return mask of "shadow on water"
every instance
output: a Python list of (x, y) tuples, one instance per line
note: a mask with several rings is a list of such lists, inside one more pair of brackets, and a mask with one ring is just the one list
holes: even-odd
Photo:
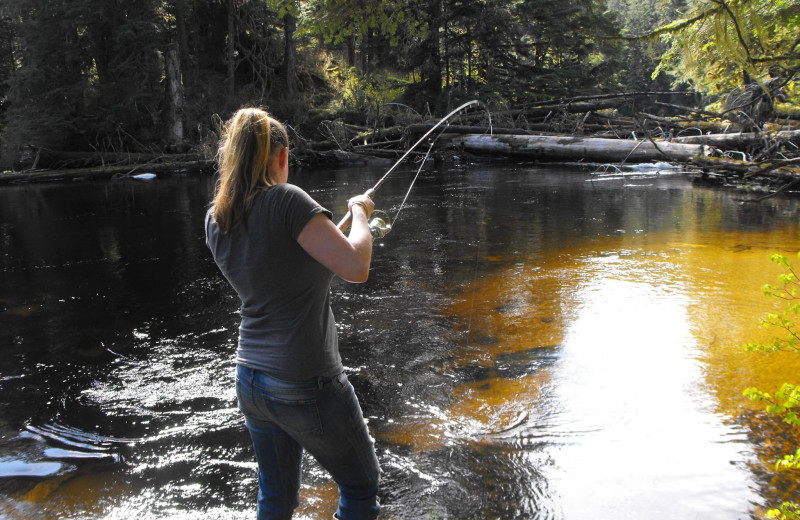
[[(770, 472), (769, 422), (740, 398), (742, 388), (790, 380), (799, 367), (797, 359), (770, 360), (743, 352), (739, 345), (750, 340), (768, 303), (759, 298), (759, 287), (778, 275), (768, 262), (770, 252), (793, 252), (798, 242), (797, 201), (777, 198), (758, 204), (741, 204), (737, 194), (696, 188), (680, 177), (593, 183), (581, 172), (493, 164), (455, 166), (422, 174), (393, 232), (376, 244), (370, 281), (362, 286), (336, 282), (332, 290), (342, 354), (374, 437), (384, 474), (381, 495), (385, 518), (741, 518), (798, 490)], [(10, 518), (240, 518), (252, 515), (256, 489), (255, 463), (232, 390), (239, 303), (212, 263), (203, 241), (202, 218), (213, 188), (213, 178), (180, 178), (144, 183), (131, 181), (10, 187), (0, 191), (0, 320), (0, 410), (0, 514)], [(376, 168), (297, 173), (292, 179), (340, 216), (347, 197), (368, 187), (384, 173)], [(306, 460), (299, 518), (331, 518), (337, 489), (313, 460)], [(409, 182), (400, 171), (381, 188), (378, 205), (393, 216)]]

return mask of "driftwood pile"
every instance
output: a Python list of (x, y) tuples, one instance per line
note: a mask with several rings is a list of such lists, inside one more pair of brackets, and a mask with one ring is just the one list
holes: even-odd
[[(454, 118), (444, 129), (435, 144), (435, 154), (442, 159), (463, 153), (487, 156), (502, 156), (525, 160), (580, 163), (592, 168), (604, 165), (650, 162), (666, 162), (685, 167), (697, 173), (699, 178), (734, 183), (749, 182), (786, 189), (800, 180), (800, 109), (777, 103), (765, 111), (763, 98), (750, 105), (743, 103), (723, 113), (716, 113), (673, 102), (668, 103), (657, 99), (689, 97), (682, 93), (635, 93), (575, 98), (546, 102), (533, 106), (505, 109), (474, 110)], [(301, 140), (298, 159), (301, 163), (336, 162), (367, 162), (376, 158), (397, 159), (439, 120), (435, 117), (419, 118), (427, 121), (390, 125), (376, 123), (369, 128), (336, 121), (320, 122), (319, 141)], [(418, 155), (424, 155), (428, 146), (421, 146)], [(753, 114), (753, 106), (757, 106), (758, 114)]]
[[(642, 92), (554, 100), (523, 107), (484, 107), (459, 113), (429, 137), (433, 157), (442, 160), (458, 155), (502, 156), (528, 161), (553, 161), (577, 163), (592, 167), (648, 162), (666, 162), (692, 169), (700, 178), (739, 183), (748, 182), (785, 189), (800, 182), (800, 109), (755, 96), (719, 114), (690, 106), (693, 97), (685, 93), (658, 93)], [(320, 119), (292, 129), (292, 156), (297, 166), (320, 164), (346, 164), (393, 160), (401, 156), (440, 120), (432, 114), (424, 116), (403, 105), (389, 104), (367, 124), (358, 125), (339, 119)], [(213, 171), (214, 146), (218, 136), (214, 135), (196, 154), (84, 154), (32, 149), (29, 171), (0, 174), (0, 183), (17, 181), (126, 176), (144, 172)], [(425, 144), (409, 155), (423, 156), (429, 149)]]

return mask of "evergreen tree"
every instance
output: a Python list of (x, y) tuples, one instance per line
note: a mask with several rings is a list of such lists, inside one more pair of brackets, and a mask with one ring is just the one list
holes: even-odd
[[(96, 2), (84, 16), (86, 36), (92, 40), (87, 46), (91, 67), (84, 75), (89, 87), (87, 94), (91, 103), (87, 111), (88, 125), (86, 139), (102, 147), (137, 149), (143, 143), (158, 141), (162, 136), (165, 88), (161, 80), (165, 73), (163, 58), (168, 43), (165, 13), (161, 9), (161, 3), (156, 0), (119, 0), (107, 2)], [(118, 144), (107, 138), (113, 135), (123, 143)]]
[(800, 47), (797, 42), (800, 29), (800, 3), (794, 0), (689, 0), (686, 13), (678, 20), (654, 30), (653, 37), (662, 36), (669, 47), (662, 57), (658, 70), (670, 73), (677, 81), (690, 83), (697, 90), (711, 95), (729, 92), (734, 89), (756, 82), (765, 87), (769, 79), (779, 78), (783, 85), (788, 85), (800, 72)]
[(536, 96), (570, 95), (608, 90), (617, 90), (619, 86), (615, 74), (619, 68), (620, 45), (613, 37), (619, 33), (619, 25), (614, 15), (607, 10), (605, 0), (575, 0), (568, 2), (557, 0), (525, 0), (516, 6), (516, 14), (524, 26), (530, 58), (527, 71), (530, 78), (529, 91)]
[(75, 137), (86, 118), (84, 91), (87, 85), (84, 75), (89, 66), (85, 49), (85, 35), (79, 34), (78, 27), (87, 12), (85, 3), (66, 0), (21, 0), (16, 6), (14, 35), (19, 39), (19, 47), (23, 53), (18, 57), (19, 64), (9, 81), (9, 95), (8, 123), (4, 129), (4, 159), (21, 144), (59, 148), (74, 145), (76, 141)]
[[(442, 85), (448, 88), (448, 94), (463, 95), (496, 96), (514, 102), (618, 87), (614, 75), (618, 67), (619, 43), (609, 38), (618, 31), (614, 17), (606, 11), (605, 0), (576, 0), (567, 4), (558, 0), (488, 0), (484, 2), (464, 2), (460, 0), (428, 0), (420, 14), (428, 29), (409, 62), (413, 69), (420, 70), (422, 79), (408, 98), (416, 98), (420, 89), (428, 98), (440, 94)], [(441, 70), (439, 74), (422, 72), (435, 67)]]
[(58, 149), (111, 149), (119, 151), (141, 149), (143, 143), (160, 139), (161, 115), (165, 88), (162, 84), (163, 64), (159, 51), (163, 27), (157, 0), (145, 0), (105, 2), (94, 0), (20, 0), (17, 5), (14, 31), (21, 53), (9, 83), (8, 123), (4, 129), (4, 160), (22, 145)]
[(639, 37), (649, 34), (658, 27), (674, 21), (685, 4), (682, 0), (609, 0), (609, 9), (616, 13), (623, 27), (622, 32), (627, 40), (623, 54), (620, 81), (626, 91), (669, 91), (671, 79), (665, 74), (660, 73), (653, 77), (660, 57), (666, 49), (666, 45), (659, 41), (647, 41)]

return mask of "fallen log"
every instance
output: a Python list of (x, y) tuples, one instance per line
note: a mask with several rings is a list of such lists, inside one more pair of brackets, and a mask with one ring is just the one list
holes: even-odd
[(773, 161), (755, 162), (731, 159), (721, 157), (699, 156), (692, 159), (692, 164), (703, 169), (718, 172), (727, 172), (734, 173), (744, 178), (748, 178), (758, 176), (762, 176), (785, 179), (792, 179), (800, 177), (800, 168), (791, 165), (797, 163), (793, 160), (785, 161)]
[(402, 154), (402, 151), (373, 149), (365, 153), (358, 153), (354, 151), (346, 151), (339, 149), (333, 149), (324, 151), (300, 150), (293, 157), (299, 167), (317, 164), (334, 165), (379, 164), (381, 165), (386, 164), (388, 159), (395, 158)]
[(596, 113), (592, 113), (586, 120), (587, 123), (594, 123), (609, 126), (614, 126), (631, 127), (635, 125), (635, 120), (630, 117), (623, 117), (619, 116), (615, 117), (611, 117)]
[(718, 118), (722, 117), (722, 114), (717, 113), (691, 107), (656, 101), (654, 105), (665, 107), (684, 112), (694, 113), (700, 115)]
[(664, 96), (693, 96), (696, 94), (692, 92), (658, 91), (633, 91), (635, 92), (616, 93), (578, 96), (569, 98), (560, 98), (545, 102), (540, 102), (537, 106), (543, 106), (549, 104), (561, 104), (573, 102), (595, 100), (619, 98), (632, 99), (639, 97)]
[(779, 119), (785, 119), (800, 120), (800, 107), (791, 104), (778, 102), (774, 104), (775, 112), (775, 116)]
[(617, 108), (625, 103), (625, 99), (605, 99), (593, 102), (572, 102), (560, 104), (555, 104), (543, 106), (532, 106), (524, 108), (499, 111), (495, 112), (497, 115), (533, 117), (541, 117), (560, 112), (573, 113), (580, 113), (593, 112), (613, 108)]
[(4, 173), (0, 174), (0, 184), (16, 182), (33, 182), (104, 178), (112, 177), (116, 175), (125, 175), (139, 173), (173, 173), (177, 171), (202, 171), (214, 168), (215, 161), (211, 160), (168, 163), (158, 163), (137, 165), (107, 166), (58, 170), (37, 170), (21, 172)]
[(374, 142), (378, 142), (384, 140), (395, 140), (402, 137), (404, 132), (404, 128), (400, 126), (396, 126), (388, 128), (383, 128), (363, 131), (352, 137), (349, 141), (352, 144), (360, 144), (362, 145)]
[(328, 140), (336, 142), (340, 146), (346, 143), (360, 134), (368, 131), (367, 128), (344, 123), (341, 121), (336, 121), (324, 120), (319, 123), (319, 131), (322, 136)]
[(298, 146), (298, 149), (305, 148), (309, 150), (316, 151), (325, 151), (333, 149), (337, 145), (332, 141), (307, 141)]
[(369, 149), (399, 147), (404, 143), (404, 139), (398, 139), (394, 140), (379, 141), (361, 145), (357, 145), (353, 146), (353, 150), (357, 152), (367, 150)]
[(30, 164), (36, 164), (33, 168), (43, 169), (84, 168), (107, 165), (132, 165), (161, 162), (167, 163), (190, 162), (204, 159), (200, 154), (172, 154), (117, 152), (79, 152), (47, 149), (42, 148), (28, 151), (31, 160)]
[(684, 144), (661, 141), (652, 142), (648, 140), (642, 141), (566, 136), (529, 136), (525, 135), (503, 136), (469, 135), (461, 138), (461, 144), (467, 152), (549, 160), (596, 161), (601, 162), (632, 162), (667, 161), (687, 162), (695, 156), (702, 156), (708, 153), (708, 148), (703, 145)]
[(715, 122), (711, 121), (695, 119), (681, 119), (658, 116), (642, 112), (638, 115), (643, 119), (647, 119), (678, 130), (694, 130), (702, 132), (724, 133), (729, 130), (740, 131), (739, 125), (728, 121)]
[(754, 133), (756, 132), (723, 134), (711, 134), (679, 137), (673, 138), (671, 142), (689, 144), (703, 144), (723, 149), (745, 149), (764, 140), (769, 140), (771, 141), (780, 140), (800, 145), (800, 130), (792, 131), (766, 132)]
[[(473, 134), (490, 133), (498, 135), (515, 135), (528, 134), (529, 131), (513, 128), (500, 128), (485, 126), (449, 125), (442, 126), (442, 133), (447, 134)], [(427, 133), (435, 124), (413, 124), (408, 126), (407, 130), (409, 134), (414, 135)]]

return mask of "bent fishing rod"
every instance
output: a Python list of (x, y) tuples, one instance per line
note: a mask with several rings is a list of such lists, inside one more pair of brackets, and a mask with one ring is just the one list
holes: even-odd
[[(479, 100), (472, 100), (458, 107), (445, 116), (425, 133), (418, 141), (407, 150), (377, 182), (374, 186), (363, 194), (371, 199), (390, 175), (417, 146), (421, 144), (424, 140), (451, 117), (462, 110), (475, 104), (479, 104)], [(341, 231), (345, 231), (349, 225), (352, 219), (352, 213), (349, 207), (347, 212), (337, 226)]]

